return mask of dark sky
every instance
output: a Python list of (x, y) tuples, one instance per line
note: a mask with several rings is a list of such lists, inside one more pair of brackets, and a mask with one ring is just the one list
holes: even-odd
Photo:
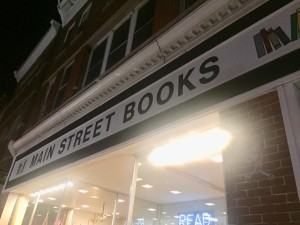
[(0, 0), (0, 79), (0, 98), (5, 92), (9, 94), (15, 83), (14, 75), (14, 71), (19, 69), (22, 64), (26, 59), (37, 44), (48, 30), (50, 27), (50, 23), (51, 19), (54, 19), (60, 23), (60, 19), (57, 8), (57, 0)]

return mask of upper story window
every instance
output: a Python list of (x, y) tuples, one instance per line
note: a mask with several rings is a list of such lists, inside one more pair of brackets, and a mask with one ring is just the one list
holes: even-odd
[(76, 31), (76, 35), (78, 35), (84, 28), (84, 26), (87, 20), (88, 16), (90, 12), (91, 7), (91, 3), (85, 10), (82, 14), (79, 24)]
[(106, 40), (104, 40), (97, 45), (92, 51), (90, 61), (89, 67), (85, 78), (84, 85), (86, 85), (90, 83), (98, 77), (101, 73), (104, 58), (107, 42), (107, 38), (104, 39)]
[(84, 82), (84, 86), (85, 86), (97, 78), (100, 79), (102, 74), (107, 70), (117, 63), (126, 56), (129, 52), (133, 50), (149, 38), (153, 33), (153, 24), (155, 1), (153, 0), (149, 0), (135, 12), (130, 18), (124, 19), (122, 23), (117, 26), (111, 33), (107, 35), (107, 38), (96, 45), (93, 49), (91, 53), (89, 64)]
[(131, 49), (133, 50), (145, 41), (152, 35), (153, 31), (153, 24), (155, 7), (154, 0), (150, 0), (145, 4), (138, 10), (133, 37), (132, 45)]
[(58, 88), (54, 103), (53, 104), (53, 108), (55, 108), (59, 106), (63, 101), (63, 99), (67, 85), (68, 84), (71, 73), (73, 62), (67, 66), (64, 71), (60, 84), (59, 88)]
[(106, 69), (108, 69), (118, 62), (125, 56), (126, 52), (128, 37), (130, 21), (128, 18), (122, 25), (115, 30), (112, 37), (112, 41), (110, 47)]
[(194, 3), (198, 1), (199, 0), (181, 0), (181, 6), (182, 10), (184, 10), (188, 8), (194, 4)]
[(49, 82), (43, 98), (40, 109), (38, 116), (37, 120), (38, 119), (39, 120), (43, 117), (46, 107), (49, 95), (51, 90), (56, 78), (53, 79)]
[(63, 44), (63, 47), (66, 47), (71, 41), (72, 40), (75, 29), (75, 23), (73, 23), (69, 28), (66, 33)]

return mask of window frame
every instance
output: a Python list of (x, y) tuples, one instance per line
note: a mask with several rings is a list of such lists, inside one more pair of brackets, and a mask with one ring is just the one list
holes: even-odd
[(87, 20), (90, 13), (91, 8), (92, 4), (91, 2), (82, 13), (79, 23), (76, 30), (75, 36), (77, 36), (83, 31), (84, 27), (85, 24)]
[[(53, 102), (52, 109), (55, 109), (59, 107), (63, 101), (63, 97), (62, 99), (59, 103), (57, 102), (61, 93), (62, 93), (63, 96), (65, 92), (65, 89), (67, 86), (69, 82), (72, 70), (73, 64), (74, 64), (74, 60), (65, 66), (63, 74), (60, 81), (60, 84), (57, 90), (55, 98)], [(66, 82), (64, 82), (66, 74), (68, 76)]]

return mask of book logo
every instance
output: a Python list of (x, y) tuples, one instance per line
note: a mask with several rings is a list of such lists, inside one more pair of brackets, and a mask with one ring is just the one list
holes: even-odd
[(290, 15), (290, 22), (291, 32), (290, 37), (284, 32), (280, 26), (275, 29), (269, 28), (267, 29), (263, 28), (260, 32), (253, 36), (254, 41), (258, 58), (260, 58), (270, 53), (274, 50), (276, 50), (283, 46), (287, 45), (287, 44), (300, 38), (300, 8), (295, 11), (297, 12)]

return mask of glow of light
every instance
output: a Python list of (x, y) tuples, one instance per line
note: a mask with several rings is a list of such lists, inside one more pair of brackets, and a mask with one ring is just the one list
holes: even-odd
[(181, 139), (175, 140), (163, 146), (157, 148), (149, 155), (148, 160), (152, 163), (159, 166), (176, 165), (181, 165), (193, 161), (208, 158), (222, 151), (222, 149), (228, 145), (231, 139), (231, 135), (226, 131), (219, 128), (215, 128), (199, 133), (195, 133), (191, 135)]
[(81, 207), (85, 208), (89, 208), (91, 206), (87, 205), (81, 205)]
[(56, 200), (56, 198), (50, 197), (47, 198), (47, 199), (52, 201)]
[(60, 206), (63, 208), (65, 208), (67, 206), (63, 204), (63, 205)]
[(223, 162), (223, 158), (221, 154), (216, 155), (215, 156), (208, 158), (211, 160), (215, 162), (216, 163), (222, 163)]
[(40, 194), (41, 195), (50, 193), (61, 190), (65, 189), (66, 186), (70, 187), (71, 186), (74, 184), (70, 181), (69, 181), (65, 183), (64, 183), (54, 186), (44, 189), (42, 189), (34, 193), (30, 194), (30, 196), (34, 197)]
[(171, 193), (177, 195), (177, 194), (181, 194), (181, 192), (176, 190), (172, 190), (174, 191), (170, 191)]
[(205, 205), (210, 206), (216, 205), (214, 203), (208, 202), (209, 203), (205, 203)]
[(77, 191), (84, 194), (88, 192), (89, 191), (82, 189), (80, 189)]
[(117, 199), (118, 203), (122, 203), (126, 201), (122, 199), (118, 199), (118, 201)]
[(144, 179), (140, 178), (138, 178), (136, 179), (137, 183), (138, 181), (142, 181)]
[(100, 197), (94, 196), (90, 196), (91, 198), (98, 199)]
[(147, 210), (153, 212), (157, 210), (153, 208), (148, 208)]
[(148, 189), (155, 187), (154, 186), (147, 184), (141, 186), (145, 188)]
[(65, 184), (69, 187), (71, 187), (75, 184), (73, 182), (69, 181)]

